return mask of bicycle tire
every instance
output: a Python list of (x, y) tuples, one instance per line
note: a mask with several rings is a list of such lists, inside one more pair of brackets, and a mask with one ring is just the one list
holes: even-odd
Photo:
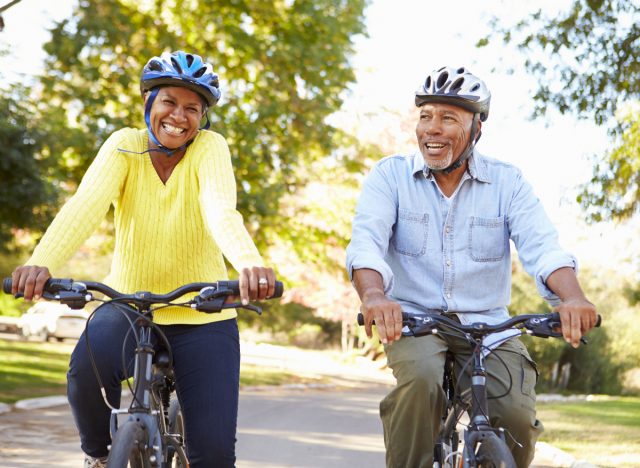
[(141, 424), (135, 421), (126, 421), (123, 425), (119, 427), (113, 441), (107, 462), (107, 468), (124, 468), (128, 467), (135, 468), (150, 468), (150, 463), (146, 451), (145, 446), (147, 442), (147, 429)]
[[(189, 466), (184, 453), (179, 451), (179, 447), (184, 447), (184, 423), (183, 416), (178, 399), (172, 399), (168, 412), (169, 426), (169, 432), (172, 434), (177, 434), (181, 436), (182, 444), (173, 438), (168, 441), (169, 448), (168, 446), (167, 466), (173, 468), (179, 468)], [(182, 457), (185, 457), (184, 461)]]
[(481, 441), (476, 451), (476, 466), (479, 468), (518, 468), (509, 449), (505, 442), (496, 435), (495, 434)]
[(460, 465), (461, 455), (459, 451), (460, 441), (460, 435), (457, 429), (457, 425), (456, 408), (452, 408), (445, 421), (434, 451), (434, 468), (453, 468)]

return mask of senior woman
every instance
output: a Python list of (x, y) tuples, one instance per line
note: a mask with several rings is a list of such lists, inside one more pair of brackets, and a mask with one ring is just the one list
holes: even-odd
[[(12, 275), (14, 293), (22, 292), (27, 300), (38, 299), (42, 294), (44, 284), (73, 254), (98, 226), (110, 208), (114, 205), (115, 245), (110, 273), (104, 281), (117, 290), (130, 293), (141, 290), (164, 293), (186, 283), (214, 281), (228, 278), (223, 255), (239, 273), (241, 301), (258, 300), (274, 295), (275, 271), (266, 267), (236, 209), (236, 186), (228, 146), (223, 136), (208, 129), (207, 109), (216, 105), (220, 97), (218, 78), (211, 65), (195, 54), (178, 51), (151, 58), (143, 68), (141, 82), (146, 129), (124, 128), (116, 131), (105, 141), (74, 194), (59, 212), (26, 264), (17, 268)], [(167, 307), (154, 312), (154, 320), (167, 335), (173, 351), (178, 395), (184, 415), (186, 442), (190, 464), (193, 468), (234, 466), (240, 366), (239, 338), (235, 310), (226, 310), (218, 314), (204, 314), (180, 307)], [(83, 334), (72, 355), (68, 375), (68, 397), (80, 436), (86, 467), (105, 467), (110, 441), (109, 423), (110, 410), (103, 400), (86, 348), (86, 338)], [(122, 343), (129, 327), (128, 318), (109, 304), (98, 309), (91, 323), (89, 339), (110, 404), (119, 407), (122, 381), (128, 377), (122, 370)]]

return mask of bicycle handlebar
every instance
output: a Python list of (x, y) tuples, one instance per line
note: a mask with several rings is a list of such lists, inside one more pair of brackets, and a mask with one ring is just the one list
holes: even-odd
[[(402, 312), (403, 325), (408, 327), (410, 335), (417, 336), (432, 334), (439, 325), (445, 325), (475, 337), (483, 337), (487, 335), (516, 327), (525, 328), (534, 336), (546, 338), (551, 337), (559, 337), (563, 334), (554, 330), (561, 325), (559, 312), (554, 312), (546, 314), (525, 314), (512, 317), (503, 322), (492, 325), (481, 322), (464, 325), (449, 318), (444, 315), (434, 314), (413, 314)], [(364, 325), (364, 316), (359, 312), (357, 319), (359, 325)], [(595, 327), (600, 327), (602, 317), (598, 314)]]
[[(230, 280), (210, 282), (189, 283), (165, 294), (156, 294), (146, 291), (139, 291), (132, 294), (124, 294), (100, 282), (82, 281), (75, 281), (71, 279), (51, 278), (45, 283), (43, 298), (58, 301), (74, 309), (83, 308), (86, 304), (94, 299), (90, 291), (102, 293), (110, 298), (124, 302), (130, 302), (149, 305), (156, 304), (168, 304), (186, 294), (194, 292), (199, 292), (190, 302), (194, 309), (207, 313), (218, 312), (224, 308), (242, 307), (249, 308), (253, 310), (258, 309), (238, 304), (224, 304), (224, 300), (230, 296), (240, 296), (239, 280)], [(268, 299), (281, 297), (284, 289), (282, 282), (276, 280), (274, 295)], [(12, 288), (12, 278), (4, 278), (2, 288), (5, 293), (11, 294)], [(20, 293), (15, 297), (21, 297)]]

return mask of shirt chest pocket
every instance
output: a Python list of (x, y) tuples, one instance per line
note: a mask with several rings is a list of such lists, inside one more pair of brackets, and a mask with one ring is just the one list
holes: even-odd
[(471, 216), (470, 220), (468, 249), (472, 260), (479, 262), (493, 262), (501, 260), (504, 256), (508, 245), (508, 238), (506, 230), (505, 221), (503, 216), (495, 218), (484, 218)]
[(428, 223), (429, 219), (427, 213), (422, 213), (399, 209), (397, 221), (395, 226), (392, 240), (392, 244), (395, 250), (401, 254), (416, 257), (424, 255), (427, 247), (427, 243)]

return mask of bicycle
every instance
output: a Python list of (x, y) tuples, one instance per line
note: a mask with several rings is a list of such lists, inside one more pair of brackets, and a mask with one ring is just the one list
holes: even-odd
[[(459, 389), (456, 380), (453, 357), (449, 352), (445, 361), (443, 387), (447, 400), (440, 430), (434, 448), (434, 468), (516, 468), (516, 464), (507, 445), (504, 428), (492, 427), (489, 418), (487, 387), (487, 374), (485, 366), (485, 352), (487, 348), (483, 343), (484, 338), (491, 334), (512, 329), (522, 335), (526, 334), (542, 338), (561, 337), (559, 313), (554, 312), (546, 314), (526, 314), (515, 316), (501, 323), (493, 325), (479, 322), (466, 325), (440, 314), (415, 315), (403, 312), (403, 336), (416, 337), (435, 334), (448, 334), (465, 338), (469, 343), (472, 350), (471, 358), (462, 368), (463, 373), (468, 364), (472, 362), (471, 386), (463, 390)], [(464, 414), (468, 414), (469, 422), (464, 428), (462, 438), (459, 433), (458, 426)], [(359, 325), (365, 325), (363, 316), (360, 312), (357, 319)], [(600, 326), (602, 318), (598, 315), (596, 327)], [(515, 333), (501, 341), (503, 342), (519, 334)], [(580, 342), (587, 344), (587, 340), (583, 337)]]
[[(99, 374), (96, 369), (88, 338), (87, 348), (106, 403), (111, 409), (111, 427), (112, 439), (107, 464), (107, 468), (120, 468), (128, 466), (136, 468), (165, 467), (188, 467), (179, 400), (171, 398), (175, 385), (171, 348), (162, 331), (152, 322), (154, 306), (176, 306), (189, 307), (205, 313), (214, 313), (231, 308), (243, 308), (261, 314), (262, 310), (253, 304), (227, 303), (227, 297), (239, 295), (239, 281), (221, 281), (210, 283), (192, 283), (184, 285), (166, 294), (155, 294), (145, 291), (128, 294), (121, 293), (100, 282), (83, 282), (66, 279), (51, 278), (46, 283), (42, 298), (66, 304), (73, 309), (83, 309), (88, 302), (96, 301), (130, 305), (137, 317), (135, 323), (130, 320), (131, 328), (136, 334), (136, 347), (134, 357), (133, 383), (127, 381), (132, 394), (132, 400), (129, 408), (114, 408), (107, 401)], [(151, 337), (154, 333), (163, 343), (162, 349), (155, 353)], [(11, 277), (3, 280), (3, 291), (10, 295), (12, 287)], [(281, 297), (283, 290), (282, 282), (276, 282), (276, 289), (272, 298)], [(194, 292), (198, 293), (192, 298), (182, 302), (174, 302), (185, 295)], [(97, 298), (91, 292), (101, 293), (110, 299), (106, 300)], [(86, 324), (88, 328), (91, 321), (91, 315)]]

